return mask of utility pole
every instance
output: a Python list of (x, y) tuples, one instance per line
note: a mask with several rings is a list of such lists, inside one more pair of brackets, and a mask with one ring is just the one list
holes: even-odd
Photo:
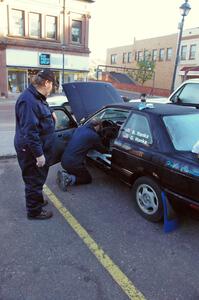
[(186, 1), (180, 6), (180, 9), (182, 17), (181, 21), (179, 25), (179, 34), (178, 38), (177, 49), (175, 63), (173, 75), (171, 87), (171, 93), (173, 92), (175, 84), (176, 74), (177, 68), (180, 58), (180, 49), (182, 37), (183, 30), (184, 24), (184, 19), (188, 14), (191, 9), (190, 4), (189, 6), (188, 0), (184, 0)]

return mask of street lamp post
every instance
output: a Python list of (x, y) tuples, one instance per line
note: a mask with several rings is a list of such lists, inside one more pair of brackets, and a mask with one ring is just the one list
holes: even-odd
[(184, 0), (186, 1), (180, 6), (181, 16), (182, 14), (182, 19), (179, 25), (179, 32), (177, 48), (175, 63), (173, 75), (171, 88), (171, 92), (173, 92), (175, 83), (177, 67), (179, 62), (180, 56), (179, 58), (180, 48), (181, 42), (183, 29), (184, 23), (184, 19), (188, 14), (191, 9), (190, 4), (189, 6), (188, 0)]
[(65, 58), (64, 54), (66, 47), (65, 45), (62, 45), (62, 52), (63, 50), (62, 57), (62, 84), (64, 84), (64, 79), (65, 65)]
[(62, 48), (62, 84), (64, 84), (64, 78), (65, 64), (65, 60), (64, 53), (66, 48), (65, 41), (65, 0), (63, 0), (63, 33)]

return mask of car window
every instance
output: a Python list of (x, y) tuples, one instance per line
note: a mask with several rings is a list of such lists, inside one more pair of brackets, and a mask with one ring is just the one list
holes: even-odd
[(176, 97), (180, 97), (179, 98), (181, 102), (181, 103), (194, 104), (199, 104), (199, 84), (195, 83), (191, 83), (187, 84), (174, 95), (171, 100), (175, 99), (174, 100), (174, 103), (176, 98)]
[(190, 114), (186, 115), (182, 115), (168, 116), (163, 117), (164, 124), (165, 124), (173, 144), (176, 150), (185, 151), (191, 151), (193, 147), (193, 146), (199, 139), (199, 114)]
[(148, 120), (145, 116), (138, 114), (134, 113), (129, 119), (123, 128), (122, 132), (121, 133), (122, 138), (125, 139), (133, 141), (138, 143), (143, 144), (147, 146), (151, 145), (153, 142), (152, 135)]
[(57, 119), (55, 123), (55, 130), (62, 130), (70, 127), (70, 120), (69, 118), (64, 111), (60, 110), (55, 110), (54, 112), (56, 116)]
[(127, 110), (117, 109), (109, 108), (102, 111), (95, 115), (95, 118), (98, 118), (102, 120), (110, 120), (119, 125), (123, 124), (127, 118), (129, 114), (129, 111)]

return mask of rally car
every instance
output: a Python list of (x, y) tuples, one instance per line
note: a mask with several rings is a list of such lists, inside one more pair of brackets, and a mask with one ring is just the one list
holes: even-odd
[(199, 164), (198, 155), (193, 150), (199, 139), (199, 132), (198, 128), (199, 120), (199, 111), (196, 109), (172, 104), (150, 103), (137, 102), (131, 103), (125, 103), (117, 91), (111, 84), (102, 82), (75, 82), (62, 85), (72, 110), (73, 115), (63, 107), (53, 107), (57, 116), (56, 131), (56, 139), (55, 152), (53, 164), (59, 161), (67, 142), (71, 137), (73, 132), (77, 126), (81, 126), (94, 118), (102, 120), (103, 128), (101, 135), (102, 140), (107, 148), (107, 154), (102, 154), (96, 151), (90, 151), (88, 157), (98, 165), (102, 167), (112, 174), (120, 178), (132, 187), (132, 199), (135, 203), (138, 210), (142, 216), (151, 221), (160, 221), (163, 217), (163, 207), (161, 195), (163, 190), (170, 202), (175, 204), (176, 202), (186, 204), (192, 207), (199, 208), (199, 192), (198, 188), (199, 180)]

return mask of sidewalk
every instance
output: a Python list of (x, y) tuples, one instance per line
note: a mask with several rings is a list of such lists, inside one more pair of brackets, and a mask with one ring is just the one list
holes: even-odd
[(0, 104), (8, 104), (12, 103), (10, 104), (14, 103), (12, 104), (16, 103), (16, 101), (19, 95), (21, 94), (17, 93), (14, 93), (16, 94), (9, 94), (8, 98), (0, 96)]
[(13, 99), (9, 99), (0, 97), (0, 106), (2, 104), (6, 105), (4, 104), (15, 104), (16, 102), (17, 101)]
[(16, 101), (18, 94), (16, 95), (10, 95), (9, 98), (1, 97), (0, 98), (0, 140), (1, 144), (0, 151), (0, 159), (13, 157), (17, 156), (14, 148), (14, 144), (15, 124), (15, 116), (14, 109)]

